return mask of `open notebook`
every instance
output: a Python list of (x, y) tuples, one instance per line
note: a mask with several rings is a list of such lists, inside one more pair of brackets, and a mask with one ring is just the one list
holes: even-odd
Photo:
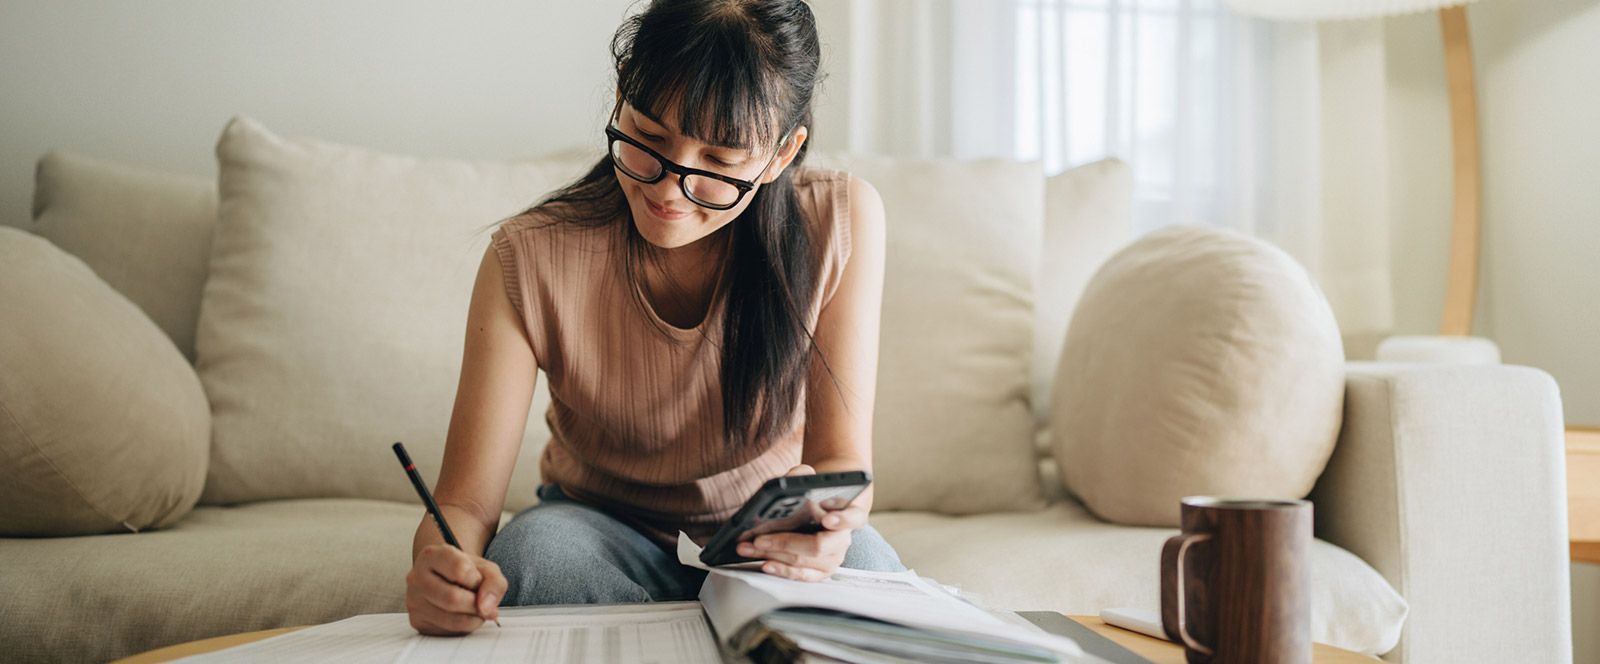
[[(840, 569), (827, 580), (815, 583), (792, 581), (749, 570), (711, 569), (698, 602), (514, 608), (501, 610), (502, 627), (487, 624), (466, 637), (432, 637), (416, 634), (404, 613), (363, 615), (180, 661), (184, 663), (314, 661), (341, 662), (647, 662), (659, 664), (716, 664), (741, 661), (902, 663), (907, 662), (1030, 662), (1097, 663), (1103, 661), (1085, 654), (1074, 641), (1042, 631), (1019, 619), (1009, 621), (964, 600), (912, 572), (880, 573)], [(680, 560), (699, 567), (697, 546), (680, 539)]]

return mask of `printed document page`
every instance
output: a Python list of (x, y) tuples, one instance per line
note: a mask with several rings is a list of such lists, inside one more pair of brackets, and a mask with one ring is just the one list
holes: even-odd
[(721, 664), (715, 640), (698, 604), (689, 603), (675, 610), (619, 614), (577, 615), (568, 612), (558, 615), (502, 617), (503, 629), (488, 625), (465, 637), (413, 637), (397, 661), (402, 664), (420, 663), (459, 664), (505, 661), (574, 664), (637, 662), (648, 664)]
[(410, 627), (407, 614), (368, 614), (296, 631), (255, 642), (214, 652), (187, 657), (177, 660), (183, 664), (219, 664), (223, 663), (264, 664), (290, 661), (313, 662), (349, 662), (353, 664), (391, 664), (404, 647), (408, 638), (418, 633)]
[(363, 615), (274, 637), (254, 643), (177, 660), (186, 664), (234, 663), (321, 662), (388, 664), (396, 662), (553, 662), (579, 664), (594, 662), (649, 662), (657, 664), (721, 664), (718, 647), (697, 601), (644, 604), (506, 608), (501, 611), (502, 628), (488, 622), (466, 637), (435, 637), (418, 635), (405, 613)]

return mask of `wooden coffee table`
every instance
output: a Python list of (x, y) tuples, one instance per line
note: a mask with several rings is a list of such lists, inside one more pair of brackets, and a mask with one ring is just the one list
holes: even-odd
[[(292, 627), (252, 632), (213, 638), (175, 645), (118, 660), (111, 664), (149, 664), (174, 660), (183, 657), (211, 652), (260, 640), (301, 629), (306, 627)], [(1068, 616), (1076, 621), (1156, 664), (1186, 664), (1183, 649), (1178, 645), (1108, 625), (1095, 616)], [(1314, 644), (1313, 661), (1317, 664), (1371, 664), (1382, 660), (1322, 644)]]
[[(1187, 664), (1183, 648), (1176, 644), (1108, 625), (1095, 616), (1068, 616), (1068, 617), (1156, 664)], [(1380, 663), (1380, 659), (1316, 642), (1313, 646), (1313, 663), (1318, 664), (1367, 664)]]

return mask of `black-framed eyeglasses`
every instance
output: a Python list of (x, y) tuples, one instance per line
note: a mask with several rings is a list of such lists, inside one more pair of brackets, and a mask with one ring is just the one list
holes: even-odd
[[(725, 210), (736, 206), (748, 192), (756, 188), (757, 180), (744, 180), (706, 170), (686, 167), (671, 161), (612, 126), (607, 126), (605, 131), (608, 137), (608, 153), (619, 170), (641, 183), (652, 184), (662, 179), (669, 172), (678, 175), (680, 188), (686, 197), (697, 205), (714, 210)], [(761, 173), (765, 173), (788, 140), (792, 130), (783, 137)]]

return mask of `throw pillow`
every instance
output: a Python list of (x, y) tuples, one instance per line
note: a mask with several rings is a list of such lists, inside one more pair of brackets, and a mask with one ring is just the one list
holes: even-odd
[(21, 230), (0, 227), (0, 357), (0, 505), (0, 536), (80, 535), (159, 528), (175, 522), (189, 512), (201, 493), (207, 466), (210, 425), (208, 402), (194, 371), (169, 338), (139, 308), (100, 279), (86, 264), (41, 238)]
[[(221, 504), (291, 497), (362, 497), (410, 501), (418, 499), (389, 450), (394, 441), (403, 441), (430, 485), (438, 473), (460, 373), (467, 309), (477, 269), (490, 242), (488, 224), (519, 212), (593, 163), (598, 154), (516, 162), (477, 162), (392, 155), (315, 140), (281, 138), (250, 118), (235, 118), (218, 141), (220, 214), (197, 330), (197, 369), (211, 399), (214, 422), (212, 462), (203, 502)], [(532, 505), (539, 482), (538, 458), (549, 433), (543, 422), (549, 394), (538, 386), (506, 501), (507, 510)]]
[(194, 358), (194, 336), (202, 286), (206, 278), (212, 235), (217, 215), (216, 183), (208, 178), (149, 172), (53, 150), (37, 162), (32, 231), (84, 261), (105, 282), (132, 301), (162, 329), (191, 364)]
[(1029, 401), (1034, 289), (1044, 196), (1040, 165), (998, 160), (924, 160), (813, 155), (807, 165), (844, 169), (872, 184), (882, 196), (887, 216), (886, 263), (873, 434), (875, 509), (926, 510), (949, 514), (1035, 509), (1044, 506)]
[(1075, 311), (1062, 349), (1052, 411), (1053, 442), (1064, 482), (1096, 516), (1128, 525), (1178, 526), (1180, 498), (1197, 494), (1291, 498), (1307, 496), (1332, 451), (1342, 420), (1344, 365), (1340, 333), (1325, 297), (1306, 271), (1280, 248), (1236, 232), (1208, 227), (1172, 227), (1149, 234), (1112, 257), (1091, 280)]

